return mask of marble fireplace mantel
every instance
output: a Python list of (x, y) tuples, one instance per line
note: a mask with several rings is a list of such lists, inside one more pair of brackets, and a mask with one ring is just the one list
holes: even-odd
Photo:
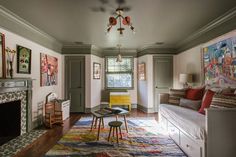
[(34, 81), (30, 78), (15, 78), (13, 79), (0, 79), (0, 106), (2, 102), (3, 103), (17, 100), (21, 100), (21, 108), (22, 106), (21, 112), (22, 116), (21, 117), (22, 119), (21, 124), (22, 122), (21, 129), (21, 134), (23, 134), (32, 130), (32, 81)]

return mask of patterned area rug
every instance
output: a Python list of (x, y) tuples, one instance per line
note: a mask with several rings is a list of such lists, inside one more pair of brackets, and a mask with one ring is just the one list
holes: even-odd
[(100, 135), (100, 140), (96, 142), (97, 128), (90, 132), (90, 128), (92, 117), (84, 117), (79, 120), (68, 133), (61, 138), (57, 143), (45, 156), (48, 157), (60, 157), (64, 156), (73, 157), (77, 156), (82, 157), (134, 157), (157, 156), (182, 157), (186, 156), (181, 150), (174, 142), (173, 140), (168, 137), (154, 118), (145, 118), (141, 117), (133, 118), (128, 118), (129, 133), (127, 134), (123, 124), (122, 132), (123, 138), (120, 140), (118, 145), (115, 138), (112, 139), (112, 142), (107, 142), (109, 132), (109, 128), (107, 125), (109, 121), (116, 120), (111, 118), (105, 118), (105, 128), (102, 128)]
[(46, 133), (46, 130), (33, 130), (29, 132), (15, 138), (5, 144), (4, 143), (1, 147), (0, 145), (0, 157), (11, 157), (15, 155), (21, 150), (26, 147), (30, 144), (32, 143), (38, 138), (45, 133)]

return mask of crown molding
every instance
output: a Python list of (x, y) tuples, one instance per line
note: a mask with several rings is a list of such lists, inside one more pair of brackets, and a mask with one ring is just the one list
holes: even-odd
[[(130, 56), (137, 57), (137, 50), (135, 49), (129, 49), (121, 48), (120, 51), (120, 54), (123, 56)], [(105, 56), (113, 56), (118, 54), (119, 52), (119, 51), (116, 47), (116, 49), (103, 49), (102, 54), (103, 58)]]
[(203, 27), (197, 31), (195, 32), (184, 40), (176, 44), (177, 53), (179, 53), (198, 45), (199, 45), (219, 36), (236, 29), (236, 7), (235, 7), (230, 10)]
[(12, 12), (1, 5), (0, 6), (0, 27), (1, 27), (12, 32), (17, 34), (32, 41), (55, 51), (59, 53), (61, 53), (62, 43), (61, 43), (57, 40), (51, 36), (44, 32), (39, 29), (22, 18)]
[(157, 55), (159, 54), (172, 55), (176, 54), (176, 49), (174, 48), (160, 48), (151, 46), (149, 47), (143, 48), (138, 51), (137, 55), (138, 57), (143, 56), (149, 54)]
[(63, 45), (62, 50), (62, 54), (91, 54), (92, 45), (90, 44), (85, 44), (83, 45)]

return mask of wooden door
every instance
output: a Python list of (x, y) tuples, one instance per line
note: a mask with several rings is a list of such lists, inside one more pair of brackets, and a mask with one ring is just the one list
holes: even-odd
[(71, 100), (70, 112), (85, 112), (85, 57), (71, 56), (66, 56), (65, 59), (65, 94), (67, 98)]
[(173, 60), (172, 56), (168, 57), (158, 57), (154, 58), (154, 95), (154, 109), (157, 113), (158, 112), (159, 106), (159, 96), (158, 98), (159, 93), (167, 93), (169, 90), (169, 88), (172, 88), (173, 84)]

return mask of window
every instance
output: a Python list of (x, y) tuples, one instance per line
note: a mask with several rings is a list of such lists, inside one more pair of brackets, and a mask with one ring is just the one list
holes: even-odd
[(116, 62), (116, 57), (106, 57), (106, 84), (105, 82), (106, 88), (110, 89), (114, 88), (127, 89), (133, 88), (133, 57), (124, 57), (122, 58), (122, 62)]

